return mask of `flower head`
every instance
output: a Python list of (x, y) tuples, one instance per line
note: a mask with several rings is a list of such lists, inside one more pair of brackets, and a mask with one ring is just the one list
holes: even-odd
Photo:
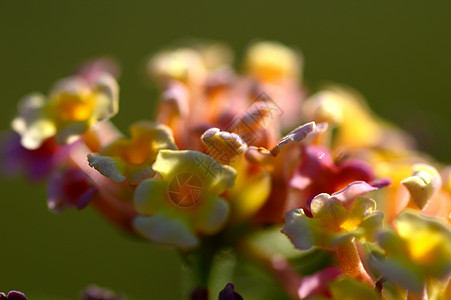
[(310, 206), (312, 217), (307, 216), (303, 209), (294, 209), (286, 213), (286, 221), (282, 231), (292, 241), (296, 248), (303, 250), (307, 250), (315, 246), (324, 247), (332, 247), (343, 240), (352, 237), (356, 237), (362, 239), (373, 239), (374, 232), (381, 226), (382, 222), (383, 214), (376, 210), (376, 202), (372, 199), (360, 196), (377, 189), (364, 182), (354, 182), (344, 189), (331, 195), (324, 193), (320, 194), (313, 198)]
[(197, 246), (199, 242), (197, 234), (210, 235), (216, 233), (224, 226), (229, 214), (229, 205), (220, 195), (233, 185), (236, 175), (235, 169), (222, 165), (209, 156), (200, 152), (192, 151), (186, 151), (160, 150), (152, 167), (162, 178), (145, 179), (138, 185), (134, 199), (136, 209), (140, 215), (136, 218), (134, 223), (136, 230), (144, 236), (157, 243), (172, 245), (185, 249), (189, 249)]
[(21, 143), (23, 147), (31, 150), (39, 148), (46, 139), (54, 137), (58, 144), (68, 144), (87, 131), (99, 121), (108, 119), (116, 114), (118, 109), (118, 87), (116, 81), (111, 75), (104, 73), (93, 82), (88, 82), (81, 77), (75, 76), (63, 79), (56, 83), (47, 97), (41, 94), (37, 93), (32, 94), (22, 99), (19, 106), (19, 112), (12, 124), (12, 128), (21, 135)]

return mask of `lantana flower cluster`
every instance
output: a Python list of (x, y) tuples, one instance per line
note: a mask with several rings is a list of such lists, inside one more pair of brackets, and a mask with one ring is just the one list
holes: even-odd
[[(372, 112), (359, 93), (347, 87), (331, 85), (315, 93), (310, 92), (302, 81), (303, 59), (299, 51), (274, 41), (260, 41), (250, 45), (238, 73), (233, 67), (233, 54), (227, 46), (214, 42), (194, 43), (167, 49), (152, 56), (146, 65), (149, 76), (159, 86), (159, 97), (148, 105), (155, 104), (156, 116), (130, 124), (129, 132), (122, 132), (110, 121), (119, 110), (118, 66), (108, 59), (91, 61), (70, 77), (57, 81), (48, 94), (32, 93), (21, 100), (10, 131), (2, 136), (2, 169), (8, 175), (21, 174), (34, 181), (47, 181), (48, 207), (53, 213), (61, 213), (66, 209), (92, 207), (113, 224), (128, 234), (178, 250), (186, 266), (191, 269), (194, 283), (186, 296), (192, 299), (216, 298), (209, 289), (217, 261), (225, 253), (242, 257), (262, 266), (290, 299), (450, 299), (451, 249), (451, 169), (415, 149), (413, 140), (409, 135)], [(241, 286), (232, 278), (220, 284), (225, 287), (219, 295), (220, 299), (242, 299), (247, 297), (246, 286)]]

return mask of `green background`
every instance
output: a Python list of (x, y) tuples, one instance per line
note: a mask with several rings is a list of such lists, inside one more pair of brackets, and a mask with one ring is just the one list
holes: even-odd
[[(0, 0), (0, 128), (7, 129), (16, 109), (16, 101), (31, 91), (47, 91), (56, 79), (69, 75), (82, 60), (105, 54), (115, 56), (122, 65), (121, 88), (121, 111), (113, 120), (123, 130), (136, 119), (151, 118), (156, 94), (144, 75), (143, 63), (148, 55), (180, 38), (197, 37), (224, 41), (234, 48), (239, 58), (250, 41), (257, 39), (274, 39), (301, 49), (304, 55), (306, 83), (312, 91), (330, 81), (347, 84), (361, 91), (378, 114), (398, 124), (417, 137), (421, 148), (443, 161), (451, 162), (451, 84), (451, 1), (224, 1), (220, 2), (206, 1), (43, 1)], [(0, 217), (0, 290), (21, 289), (33, 299), (39, 295), (54, 295), (56, 299), (73, 299), (85, 285), (95, 283), (125, 292), (137, 299), (177, 299), (181, 296), (179, 262), (174, 252), (130, 239), (116, 231), (90, 209), (81, 212), (68, 211), (60, 215), (53, 215), (46, 210), (44, 186), (32, 186), (24, 181), (3, 178), (1, 182)]]

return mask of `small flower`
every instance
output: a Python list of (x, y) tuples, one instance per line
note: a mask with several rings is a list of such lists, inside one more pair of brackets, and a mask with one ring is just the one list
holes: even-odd
[(300, 54), (294, 51), (288, 47), (280, 43), (276, 42), (264, 41), (266, 42), (259, 42), (252, 45), (248, 50), (245, 60), (245, 66), (250, 75), (263, 81), (275, 81), (292, 77), (296, 79), (300, 77), (301, 65), (302, 62)]
[[(340, 151), (352, 151), (367, 148), (378, 148), (385, 149), (389, 148), (396, 149), (408, 149), (411, 141), (406, 134), (397, 129), (388, 122), (380, 118), (371, 111), (361, 94), (351, 88), (338, 86), (332, 86), (310, 97), (310, 100), (306, 101), (306, 108), (309, 114), (311, 100), (316, 101), (326, 102), (328, 106), (336, 106), (341, 115), (340, 122), (336, 123), (338, 129), (333, 140), (333, 149), (340, 149)], [(332, 121), (338, 115), (331, 115), (327, 112)]]
[(422, 290), (424, 283), (431, 279), (436, 280), (446, 279), (451, 273), (451, 231), (447, 225), (436, 218), (422, 215), (420, 213), (410, 210), (406, 210), (396, 217), (394, 221), (395, 231), (387, 230), (381, 233), (378, 238), (378, 243), (385, 252), (385, 258), (381, 256), (375, 256), (372, 260), (373, 265), (390, 281), (394, 282), (409, 290), (418, 292)]
[(163, 82), (166, 82), (170, 80), (175, 80), (188, 83), (197, 83), (201, 80), (205, 79), (206, 71), (206, 67), (200, 53), (188, 47), (162, 51), (154, 56), (149, 62), (147, 67), (150, 74), (151, 74), (157, 79)]
[(310, 206), (312, 217), (307, 216), (303, 209), (294, 209), (286, 213), (286, 222), (282, 230), (292, 242), (296, 248), (303, 250), (307, 250), (315, 246), (328, 248), (333, 246), (350, 237), (355, 237), (363, 240), (367, 239), (371, 240), (376, 230), (381, 226), (382, 222), (383, 214), (376, 210), (376, 202), (372, 199), (360, 196), (377, 189), (364, 182), (353, 182), (344, 189), (331, 195), (324, 193), (320, 194), (313, 198)]
[(58, 144), (67, 144), (72, 142), (79, 136), (86, 132), (99, 121), (105, 120), (110, 118), (116, 114), (118, 110), (118, 86), (115, 80), (111, 75), (105, 73), (93, 82), (87, 82), (81, 77), (75, 76), (60, 80), (52, 89), (48, 97), (38, 93), (31, 94), (22, 99), (19, 105), (19, 113), (12, 123), (12, 128), (21, 135), (21, 143), (23, 147), (31, 150), (39, 148), (46, 139), (54, 137)]
[(162, 149), (177, 149), (172, 136), (172, 131), (166, 126), (145, 121), (141, 121), (134, 124), (130, 127), (131, 139), (121, 138), (117, 140), (100, 150), (98, 154), (88, 156), (89, 165), (97, 170), (105, 176), (117, 182), (123, 182), (127, 179), (130, 184), (136, 185), (145, 178), (149, 178), (155, 175), (155, 171), (152, 169), (152, 165), (156, 158), (158, 151)]
[(218, 232), (224, 226), (229, 214), (229, 205), (220, 195), (233, 185), (237, 172), (231, 167), (222, 165), (209, 156), (200, 152), (184, 150), (186, 151), (160, 150), (152, 167), (161, 177), (143, 180), (138, 186), (134, 198), (135, 207), (140, 215), (135, 219), (134, 224), (137, 231), (144, 236), (157, 243), (171, 245), (186, 249), (194, 248), (199, 242), (197, 234), (210, 235)]
[(354, 182), (341, 191), (330, 195), (325, 193), (317, 195), (311, 202), (311, 218), (306, 215), (303, 209), (295, 209), (286, 213), (286, 221), (282, 231), (291, 241), (296, 248), (302, 250), (308, 250), (315, 246), (334, 250), (342, 272), (346, 275), (357, 279), (370, 285), (374, 284), (373, 280), (367, 272), (358, 251), (358, 241), (374, 240), (375, 233), (382, 225), (383, 214), (376, 210), (376, 202), (372, 199), (360, 196), (377, 189), (364, 182)]

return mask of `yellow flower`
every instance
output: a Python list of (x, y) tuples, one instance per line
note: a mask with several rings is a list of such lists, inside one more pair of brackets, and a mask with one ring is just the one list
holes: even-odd
[(121, 138), (100, 150), (99, 154), (89, 155), (88, 158), (89, 164), (105, 176), (117, 182), (124, 182), (127, 178), (129, 183), (135, 185), (144, 179), (151, 177), (155, 174), (152, 165), (156, 158), (158, 151), (162, 149), (177, 149), (172, 136), (172, 131), (168, 127), (150, 122), (142, 121), (134, 124), (130, 127), (131, 139)]
[(288, 47), (278, 42), (265, 41), (253, 44), (248, 50), (245, 60), (245, 67), (251, 76), (263, 81), (275, 81), (287, 78), (293, 78), (298, 79), (300, 76), (302, 59), (300, 55)]
[(140, 215), (134, 220), (134, 226), (138, 232), (152, 241), (160, 244), (171, 245), (184, 249), (192, 249), (199, 244), (198, 235), (212, 235), (221, 230), (227, 221), (229, 214), (229, 204), (220, 196), (235, 183), (236, 172), (233, 168), (220, 164), (208, 155), (195, 151), (184, 151), (160, 150), (152, 167), (161, 177), (143, 180), (138, 186), (134, 198), (135, 207)]
[(372, 199), (360, 196), (377, 189), (364, 182), (353, 182), (344, 189), (331, 195), (324, 193), (317, 195), (312, 201), (310, 205), (311, 213), (312, 217), (307, 216), (303, 209), (294, 209), (286, 213), (286, 221), (282, 231), (293, 243), (295, 247), (301, 250), (307, 250), (315, 246), (328, 248), (333, 246), (348, 238), (355, 237), (363, 239), (373, 239), (374, 233), (382, 225), (383, 214), (376, 210), (376, 202)]
[(373, 258), (373, 264), (387, 279), (396, 283), (411, 291), (420, 291), (428, 279), (441, 280), (447, 278), (451, 273), (451, 231), (447, 225), (436, 218), (423, 215), (412, 210), (404, 210), (394, 221), (395, 231), (385, 231), (380, 234), (378, 238), (378, 242), (385, 251), (386, 258), (380, 257)]
[(206, 74), (206, 67), (202, 59), (202, 57), (198, 52), (193, 49), (187, 47), (185, 48), (181, 48), (160, 52), (151, 59), (148, 64), (148, 72), (161, 81), (176, 80), (188, 83), (194, 83), (204, 79)]
[(118, 110), (118, 86), (114, 78), (110, 75), (105, 73), (97, 78), (95, 81), (89, 83), (82, 78), (76, 76), (67, 78), (57, 82), (50, 92), (48, 98), (41, 94), (37, 93), (32, 94), (22, 99), (19, 105), (19, 111), (18, 116), (12, 121), (12, 128), (21, 135), (21, 142), (22, 146), (30, 150), (38, 149), (45, 139), (54, 136), (58, 144), (67, 144), (72, 142), (78, 137), (87, 131), (99, 121), (106, 120), (110, 118), (116, 114)]

